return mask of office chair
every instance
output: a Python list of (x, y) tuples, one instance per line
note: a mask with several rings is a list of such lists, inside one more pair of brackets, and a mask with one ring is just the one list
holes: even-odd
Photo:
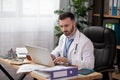
[[(112, 79), (112, 73), (111, 73), (114, 69), (114, 61), (116, 53), (116, 47), (115, 32), (112, 30), (104, 27), (96, 26), (90, 26), (92, 27), (88, 27), (83, 30), (83, 32), (93, 43), (94, 47), (95, 63), (95, 68), (94, 66), (95, 71), (103, 73), (103, 80), (106, 79), (104, 80), (110, 80)], [(106, 73), (108, 77), (107, 78), (107, 79), (106, 78)]]

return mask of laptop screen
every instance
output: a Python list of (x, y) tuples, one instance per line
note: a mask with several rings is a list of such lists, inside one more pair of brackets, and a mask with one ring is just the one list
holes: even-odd
[(32, 59), (33, 62), (39, 64), (51, 67), (54, 66), (54, 63), (52, 59), (48, 50), (48, 49), (40, 47), (28, 46), (26, 46), (26, 47), (28, 51), (28, 53)]

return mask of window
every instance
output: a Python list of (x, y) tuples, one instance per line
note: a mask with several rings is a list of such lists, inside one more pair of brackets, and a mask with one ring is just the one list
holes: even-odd
[(52, 15), (54, 14), (54, 10), (58, 9), (59, 5), (58, 7), (59, 3), (59, 0), (52, 0), (52, 3), (51, 0), (28, 0), (30, 1), (26, 0), (0, 0), (0, 16), (3, 16), (1, 17), (6, 16), (32, 16), (47, 15)]
[(2, 12), (16, 12), (16, 0), (1, 0), (2, 6), (1, 5), (2, 9)]
[(23, 45), (28, 44), (45, 47), (49, 49), (51, 51), (53, 49), (54, 45), (54, 28), (56, 20), (56, 16), (54, 16), (54, 10), (58, 9), (59, 7), (59, 0), (0, 0), (0, 45), (0, 53), (1, 53), (5, 54), (10, 48), (14, 48), (19, 46), (20, 47), (25, 46)]
[(30, 1), (26, 0), (23, 0), (23, 5), (22, 9), (23, 11), (23, 15), (38, 15), (39, 13), (39, 0), (28, 0)]

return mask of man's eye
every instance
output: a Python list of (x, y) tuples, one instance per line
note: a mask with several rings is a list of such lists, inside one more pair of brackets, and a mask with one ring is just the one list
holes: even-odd
[(68, 25), (65, 25), (65, 27), (68, 27)]

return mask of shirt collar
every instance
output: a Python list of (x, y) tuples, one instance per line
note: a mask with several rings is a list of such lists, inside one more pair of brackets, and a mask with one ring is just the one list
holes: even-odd
[(77, 31), (77, 29), (73, 36), (68, 39), (67, 35), (66, 37), (67, 42), (68, 41), (74, 39)]

